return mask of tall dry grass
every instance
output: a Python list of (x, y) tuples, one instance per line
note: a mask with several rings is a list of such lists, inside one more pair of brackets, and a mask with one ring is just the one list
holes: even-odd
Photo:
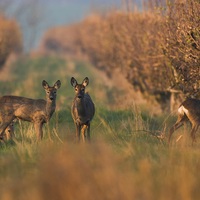
[(0, 196), (2, 200), (22, 199), (84, 199), (165, 199), (198, 199), (200, 182), (198, 177), (199, 161), (199, 154), (198, 150), (188, 148), (178, 149), (174, 148), (170, 149), (163, 148), (158, 145), (150, 146), (140, 142), (140, 146), (136, 143), (130, 144), (120, 152), (113, 151), (108, 145), (99, 141), (89, 145), (75, 145), (71, 143), (65, 143), (62, 145), (54, 145), (47, 143), (40, 144), (39, 146), (23, 146), (23, 149), (16, 149), (17, 153), (8, 154), (6, 159), (1, 159), (1, 181)]
[[(0, 146), (0, 161), (1, 165), (0, 172), (0, 199), (5, 200), (22, 199), (127, 199), (198, 199), (199, 193), (200, 180), (198, 176), (199, 164), (199, 141), (193, 147), (188, 143), (181, 140), (177, 143), (174, 140), (178, 137), (176, 132), (173, 137), (173, 145), (169, 147), (163, 142), (159, 138), (155, 137), (157, 130), (162, 130), (162, 116), (155, 117), (147, 112), (142, 111), (136, 106), (130, 107), (126, 110), (120, 110), (118, 109), (110, 110), (105, 100), (98, 100), (99, 94), (92, 90), (94, 84), (97, 90), (103, 90), (108, 93), (112, 93), (112, 90), (107, 87), (100, 84), (102, 78), (97, 74), (95, 76), (91, 67), (74, 63), (74, 68), (71, 68), (64, 60), (53, 57), (46, 57), (44, 58), (27, 59), (19, 60), (14, 66), (12, 71), (15, 75), (15, 79), (11, 82), (1, 83), (2, 88), (9, 85), (10, 93), (15, 93), (32, 98), (43, 98), (44, 92), (41, 85), (41, 80), (47, 77), (48, 71), (48, 81), (53, 83), (59, 76), (63, 84), (57, 96), (58, 109), (52, 118), (49, 125), (44, 127), (45, 138), (40, 144), (36, 143), (34, 130), (30, 124), (22, 122), (16, 125), (16, 144), (8, 143)], [(71, 101), (74, 95), (69, 85), (71, 74), (76, 74), (78, 79), (82, 80), (83, 73), (89, 74), (93, 74), (89, 87), (91, 95), (94, 97), (97, 110), (96, 115), (91, 125), (92, 140), (92, 144), (75, 144), (73, 139), (75, 135), (75, 128), (70, 113), (70, 109)], [(34, 79), (34, 84), (30, 81), (33, 71), (35, 72)], [(6, 90), (0, 89), (3, 94)], [(28, 91), (24, 85), (28, 85)]]

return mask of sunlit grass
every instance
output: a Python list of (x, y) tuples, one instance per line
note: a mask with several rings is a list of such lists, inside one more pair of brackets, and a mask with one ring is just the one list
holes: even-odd
[[(200, 165), (200, 141), (198, 136), (197, 143), (192, 146), (188, 133), (190, 128), (183, 128), (174, 133), (171, 145), (167, 145), (167, 134), (169, 127), (174, 122), (175, 118), (163, 115), (155, 116), (135, 105), (123, 110), (110, 108), (108, 104), (103, 104), (109, 100), (103, 100), (98, 96), (98, 92), (93, 90), (106, 90), (106, 86), (97, 84), (100, 80), (96, 80), (99, 76), (93, 75), (88, 66), (75, 63), (73, 68), (68, 69), (68, 62), (53, 58), (39, 58), (19, 62), (15, 67), (22, 67), (15, 72), (15, 81), (9, 83), (9, 93), (36, 98), (44, 98), (44, 92), (41, 83), (43, 77), (52, 84), (59, 78), (63, 84), (58, 92), (57, 109), (49, 123), (43, 126), (44, 137), (41, 142), (37, 143), (35, 132), (31, 123), (21, 121), (17, 121), (15, 125), (15, 142), (9, 141), (0, 145), (0, 161), (1, 165), (0, 172), (0, 200), (25, 199), (88, 199), (146, 199), (198, 199), (200, 193), (198, 189), (200, 185), (200, 180), (198, 176), (198, 172)], [(69, 83), (70, 76), (76, 76), (80, 81), (87, 75), (92, 78), (88, 89), (91, 95), (95, 99), (96, 113), (91, 125), (91, 144), (75, 143), (75, 129), (70, 110), (74, 92)], [(1, 88), (7, 87), (6, 83), (1, 83)], [(1, 89), (1, 94), (5, 94), (5, 90)], [(181, 139), (176, 141), (181, 134)], [(162, 133), (164, 137), (159, 137)], [(39, 66), (43, 66), (42, 70)]]

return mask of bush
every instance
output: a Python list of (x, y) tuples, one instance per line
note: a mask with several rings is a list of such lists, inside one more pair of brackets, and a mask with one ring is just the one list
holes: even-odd
[[(186, 1), (169, 1), (167, 5), (161, 1), (159, 5), (157, 1), (149, 0), (149, 9), (139, 12), (135, 11), (131, 12), (118, 11), (112, 12), (104, 16), (91, 16), (80, 23), (68, 29), (58, 29), (69, 38), (70, 33), (72, 38), (69, 42), (63, 37), (54, 37), (51, 30), (50, 33), (51, 37), (46, 37), (44, 44), (49, 40), (59, 43), (56, 49), (57, 52), (65, 50), (65, 53), (72, 52), (76, 55), (77, 51), (71, 51), (77, 49), (87, 56), (92, 63), (98, 68), (104, 70), (111, 77), (114, 69), (119, 69), (133, 86), (137, 90), (141, 92), (146, 99), (153, 99), (160, 103), (161, 107), (165, 110), (167, 102), (169, 109), (169, 104), (171, 97), (172, 88), (180, 91), (188, 96), (193, 96), (199, 92), (200, 66), (200, 31), (199, 27), (200, 5), (199, 1), (194, 1), (190, 0)], [(153, 5), (157, 5), (157, 7), (153, 9)], [(46, 46), (48, 51), (50, 48)]]
[(164, 54), (168, 59), (170, 63), (171, 68), (173, 71), (172, 87), (178, 88), (181, 91), (188, 96), (200, 97), (200, 72), (200, 11), (200, 1), (195, 1), (189, 0), (184, 3), (180, 1), (177, 1), (173, 4), (169, 4), (169, 5), (165, 22), (166, 31), (166, 35), (164, 38), (165, 43), (164, 50)]
[(20, 29), (16, 21), (14, 20), (9, 20), (4, 17), (5, 16), (0, 16), (0, 68), (2, 68), (2, 67), (10, 53), (13, 52), (18, 52), (22, 50), (22, 38)]

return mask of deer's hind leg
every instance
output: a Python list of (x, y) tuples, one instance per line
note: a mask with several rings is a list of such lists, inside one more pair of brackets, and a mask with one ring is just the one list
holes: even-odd
[(11, 117), (6, 117), (6, 119), (2, 118), (1, 120), (0, 129), (0, 140), (4, 141), (4, 137), (3, 136), (4, 132), (6, 129), (15, 118), (14, 116), (9, 116)]
[(12, 121), (7, 127), (4, 132), (5, 137), (7, 141), (11, 140), (14, 136), (14, 122)]
[(81, 129), (81, 125), (80, 125), (76, 123), (75, 122), (76, 132), (76, 142), (80, 142), (80, 135)]
[(90, 143), (90, 124), (89, 122), (87, 129), (87, 138)]
[(192, 138), (192, 144), (196, 141), (195, 134), (197, 132), (199, 125), (197, 124), (192, 124), (192, 129), (190, 134)]
[(172, 135), (174, 132), (176, 130), (181, 127), (184, 123), (184, 122), (188, 120), (187, 116), (184, 114), (180, 115), (182, 114), (179, 114), (178, 118), (175, 124), (170, 128), (168, 142), (169, 144)]

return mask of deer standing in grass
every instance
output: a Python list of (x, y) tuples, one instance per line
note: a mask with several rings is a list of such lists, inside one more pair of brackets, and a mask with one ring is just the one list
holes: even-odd
[(200, 124), (200, 100), (188, 98), (181, 104), (178, 110), (178, 118), (176, 122), (171, 128), (169, 134), (168, 142), (170, 142), (171, 137), (174, 131), (181, 127), (184, 123), (184, 122), (188, 121), (191, 123), (192, 127), (192, 128), (190, 133), (192, 138), (192, 143), (195, 142), (195, 134), (197, 131)]
[[(86, 138), (90, 141), (90, 123), (95, 113), (95, 107), (93, 102), (89, 94), (87, 93), (85, 93), (85, 88), (89, 83), (89, 79), (86, 77), (81, 84), (78, 84), (75, 78), (73, 76), (71, 79), (71, 84), (74, 88), (75, 90), (75, 94), (76, 94), (72, 104), (71, 110), (72, 118), (73, 118), (76, 129), (76, 137), (79, 142), (80, 140), (80, 133), (82, 133), (82, 138), (84, 143)], [(86, 134), (86, 128), (87, 130), (87, 137)]]
[(43, 136), (43, 132), (42, 130), (43, 124), (49, 122), (50, 119), (55, 110), (56, 106), (56, 95), (57, 89), (59, 89), (61, 85), (60, 79), (55, 83), (53, 87), (50, 87), (47, 82), (43, 79), (42, 85), (46, 93), (46, 100), (42, 99), (32, 99), (24, 97), (16, 96), (4, 96), (0, 97), (0, 117), (1, 121), (0, 128), (0, 136), (2, 137), (4, 132), (11, 122), (16, 118), (26, 121), (31, 122), (34, 124), (35, 131), (37, 135), (37, 140), (41, 140)]

